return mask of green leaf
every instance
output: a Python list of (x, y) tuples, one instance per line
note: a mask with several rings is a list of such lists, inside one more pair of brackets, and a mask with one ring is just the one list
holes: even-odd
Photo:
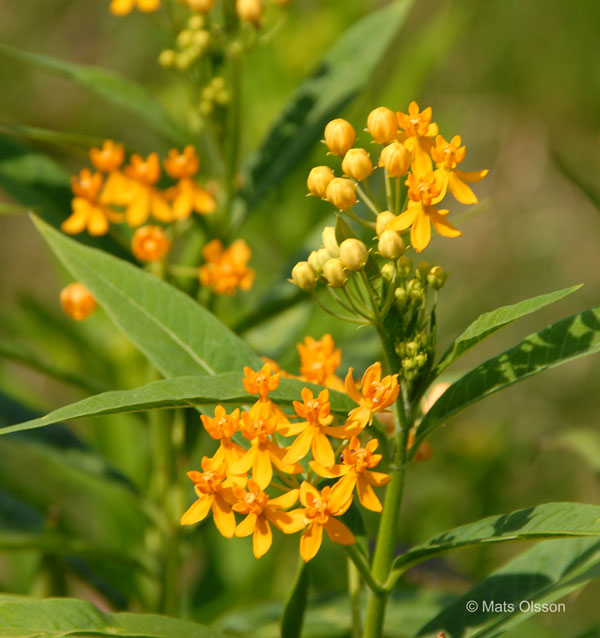
[(380, 10), (370, 13), (347, 30), (329, 50), (311, 76), (300, 85), (269, 132), (260, 149), (245, 168), (247, 186), (243, 194), (250, 205), (255, 205), (268, 190), (288, 173), (322, 136), (324, 128), (328, 121), (337, 116), (370, 80), (401, 27), (412, 4), (413, 0), (396, 0)]
[(486, 361), (459, 379), (446, 390), (425, 416), (417, 430), (417, 435), (412, 454), (418, 449), (419, 444), (435, 430), (456, 414), (480, 400), (533, 375), (579, 357), (595, 353), (600, 350), (600, 305), (554, 323), (540, 332), (530, 336), (517, 345), (501, 354)]
[[(32, 429), (70, 420), (116, 413), (146, 410), (154, 408), (212, 406), (216, 404), (237, 405), (254, 403), (257, 399), (247, 393), (242, 382), (243, 375), (240, 371), (211, 376), (199, 376), (179, 377), (157, 381), (133, 390), (107, 392), (87, 398), (56, 410), (46, 416), (28, 421), (24, 423), (0, 429), (0, 434), (5, 434)], [(295, 379), (282, 378), (278, 389), (271, 393), (270, 397), (279, 404), (291, 405), (293, 400), (300, 400), (301, 388), (308, 387), (317, 393), (322, 387)], [(346, 415), (355, 405), (347, 395), (336, 391), (329, 390), (332, 412)]]
[(223, 634), (207, 627), (193, 623), (167, 617), (147, 614), (121, 613), (110, 614), (102, 612), (89, 602), (75, 599), (53, 599), (39, 600), (18, 596), (0, 595), (0, 634), (5, 638), (51, 638), (94, 636), (109, 636), (115, 638), (192, 638), (222, 638)]
[(34, 222), (56, 255), (73, 276), (85, 285), (115, 323), (166, 377), (194, 374), (214, 374), (232, 370), (241, 371), (244, 365), (262, 367), (262, 362), (248, 346), (215, 317), (191, 298), (158, 278), (143, 271), (139, 268), (98, 250), (86, 247), (61, 233), (34, 216)]
[(61, 131), (57, 131), (17, 124), (0, 123), (0, 132), (9, 134), (27, 141), (46, 145), (52, 148), (57, 149), (71, 153), (77, 153), (86, 155), (91, 147), (102, 147), (103, 139), (84, 135)]
[[(417, 635), (432, 638), (440, 631), (446, 632), (447, 638), (494, 638), (523, 622), (534, 613), (520, 608), (522, 601), (526, 605), (530, 602), (542, 604), (549, 604), (584, 586), (600, 575), (600, 542), (592, 539), (561, 539), (541, 543), (521, 554), (478, 584), (421, 628)], [(484, 607), (484, 601), (488, 606), (490, 601), (507, 608), (495, 610)], [(468, 611), (466, 605), (470, 600), (477, 605), (476, 611)]]
[(549, 503), (519, 510), (506, 514), (491, 516), (476, 522), (443, 532), (426, 543), (414, 547), (396, 559), (394, 566), (404, 571), (414, 565), (439, 554), (464, 547), (482, 544), (557, 538), (558, 537), (600, 536), (600, 506), (576, 503)]
[(310, 576), (310, 565), (300, 558), (295, 581), (290, 592), (282, 613), (281, 622), (281, 636), (288, 638), (301, 638), (305, 612), (307, 607)]
[(568, 288), (531, 298), (515, 304), (501, 307), (493, 311), (482, 314), (457, 338), (440, 360), (434, 372), (436, 377), (464, 353), (484, 339), (516, 320), (539, 310), (563, 298), (579, 289), (581, 285)]
[(4, 44), (0, 44), (0, 53), (17, 60), (68, 79), (108, 101), (126, 109), (138, 117), (168, 140), (179, 145), (184, 145), (189, 142), (189, 135), (169, 114), (159, 102), (141, 86), (121, 76), (117, 73), (100, 67), (77, 64), (60, 60), (47, 55), (26, 51)]

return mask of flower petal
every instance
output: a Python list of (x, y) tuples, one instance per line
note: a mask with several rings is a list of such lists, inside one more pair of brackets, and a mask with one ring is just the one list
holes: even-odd
[(257, 516), (253, 513), (249, 513), (237, 526), (235, 530), (235, 537), (244, 537), (248, 536), (253, 533), (257, 523)]
[(306, 481), (303, 481), (300, 488), (300, 500), (303, 505), (307, 506), (308, 502), (307, 501), (307, 495), (310, 494), (317, 499), (321, 496), (318, 491), (313, 485)]
[(268, 502), (268, 507), (272, 508), (283, 509), (287, 509), (293, 506), (297, 502), (299, 494), (299, 489), (294, 489), (278, 497), (270, 499)]
[(231, 508), (218, 494), (214, 499), (212, 505), (213, 520), (217, 528), (222, 535), (227, 538), (231, 538), (234, 536), (236, 525), (235, 515)]
[(314, 521), (313, 521), (302, 535), (300, 542), (300, 553), (304, 561), (307, 562), (313, 558), (317, 553), (322, 543), (323, 527)]
[(259, 516), (254, 530), (253, 539), (253, 551), (255, 558), (259, 559), (268, 551), (272, 543), (272, 532), (268, 521), (263, 516)]
[(190, 508), (184, 513), (180, 520), (180, 525), (189, 525), (194, 524), (206, 518), (210, 510), (214, 496), (203, 495), (203, 497), (194, 502)]
[(432, 209), (429, 214), (434, 227), (439, 234), (445, 237), (457, 237), (463, 234), (449, 222), (439, 212), (434, 209)]
[(262, 490), (266, 489), (271, 481), (273, 472), (271, 461), (271, 457), (268, 450), (258, 448), (256, 452), (252, 475), (254, 479), (258, 484)]
[(330, 539), (335, 542), (342, 545), (350, 545), (356, 543), (356, 539), (348, 528), (342, 522), (335, 518), (330, 518), (325, 525), (325, 528)]
[(458, 201), (464, 204), (475, 204), (479, 201), (471, 188), (464, 182), (460, 178), (454, 171), (449, 176), (448, 186), (451, 192), (456, 199)]
[(312, 441), (312, 452), (315, 460), (325, 466), (332, 466), (335, 462), (334, 452), (330, 442), (326, 435), (320, 429), (315, 429)]
[(403, 231), (410, 227), (415, 221), (416, 215), (417, 217), (418, 207), (416, 206), (411, 206), (408, 210), (404, 212), (399, 215), (393, 220), (386, 225), (385, 229), (390, 230)]
[(431, 235), (431, 223), (428, 215), (424, 212), (423, 208), (419, 206), (414, 208), (418, 209), (414, 224), (411, 229), (411, 242), (413, 247), (417, 252), (421, 252), (426, 248), (430, 241)]
[(476, 171), (463, 171), (457, 170), (456, 175), (461, 179), (472, 183), (481, 181), (490, 171), (487, 169)]
[(288, 512), (266, 508), (265, 515), (269, 521), (275, 525), (278, 529), (284, 533), (289, 534), (295, 533), (305, 528), (306, 526), (304, 509), (298, 509)]
[(363, 477), (359, 477), (357, 484), (357, 492), (360, 503), (367, 509), (376, 512), (381, 512), (383, 508), (371, 485)]
[(307, 427), (295, 440), (293, 444), (289, 447), (285, 456), (282, 461), (283, 465), (290, 465), (295, 463), (306, 456), (309, 452), (315, 431), (313, 427)]

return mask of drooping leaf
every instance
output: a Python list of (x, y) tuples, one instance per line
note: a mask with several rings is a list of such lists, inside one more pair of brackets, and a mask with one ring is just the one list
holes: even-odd
[(259, 150), (245, 168), (247, 186), (243, 194), (250, 205), (255, 205), (267, 191), (287, 174), (321, 137), (326, 123), (339, 115), (342, 110), (369, 81), (401, 27), (413, 0), (395, 0), (383, 8), (367, 15), (346, 31), (325, 55), (311, 76), (300, 85), (269, 132)]
[[(521, 554), (478, 584), (422, 627), (416, 636), (432, 638), (442, 631), (450, 638), (494, 638), (523, 622), (535, 612), (529, 610), (529, 603), (549, 604), (584, 586), (600, 575), (600, 541), (593, 539), (560, 539), (541, 543)], [(490, 603), (498, 603), (498, 607), (490, 608)], [(468, 602), (471, 610), (467, 609)]]
[(38, 638), (42, 635), (46, 638), (62, 638), (68, 636), (109, 636), (115, 638), (192, 638), (222, 638), (223, 634), (217, 631), (201, 625), (168, 617), (148, 614), (120, 613), (111, 614), (102, 612), (89, 602), (75, 599), (53, 599), (39, 600), (18, 596), (0, 595), (0, 634), (5, 638)]
[(295, 580), (283, 610), (281, 621), (281, 636), (286, 636), (286, 638), (301, 638), (308, 598), (308, 593), (310, 578), (310, 564), (300, 559)]
[(530, 336), (517, 345), (501, 354), (484, 362), (452, 384), (437, 401), (425, 416), (418, 429), (415, 444), (411, 449), (416, 451), (420, 442), (456, 414), (482, 399), (542, 371), (555, 367), (573, 359), (598, 352), (600, 348), (600, 305), (554, 323), (540, 332)]
[(60, 150), (72, 153), (77, 153), (86, 155), (91, 147), (98, 147), (102, 145), (104, 139), (69, 132), (46, 129), (18, 124), (0, 123), (0, 132), (9, 134), (33, 143), (42, 144)]
[[(253, 403), (257, 397), (250, 396), (243, 386), (241, 371), (209, 376), (200, 376), (178, 377), (157, 381), (133, 390), (107, 392), (87, 398), (56, 410), (46, 416), (20, 424), (0, 429), (0, 435), (42, 427), (52, 424), (80, 418), (125, 412), (141, 411), (154, 408), (211, 406), (216, 404), (237, 405)], [(291, 405), (293, 400), (300, 400), (301, 388), (310, 387), (316, 394), (322, 387), (295, 379), (282, 378), (278, 388), (269, 395), (278, 404)], [(346, 414), (355, 405), (348, 396), (336, 391), (330, 390), (330, 399), (333, 413)]]
[(457, 338), (440, 360), (433, 373), (437, 376), (463, 354), (484, 339), (516, 320), (539, 310), (563, 298), (579, 289), (581, 285), (568, 288), (531, 298), (518, 303), (501, 307), (493, 311), (482, 314)]
[(479, 521), (443, 532), (425, 543), (412, 548), (396, 559), (394, 567), (404, 570), (436, 555), (464, 547), (483, 544), (518, 541), (548, 539), (560, 537), (573, 537), (600, 536), (600, 506), (577, 503), (549, 503), (515, 511), (510, 513), (488, 517)]
[(156, 277), (101, 251), (86, 247), (64, 235), (34, 216), (34, 223), (59, 259), (75, 278), (86, 286), (115, 323), (166, 377), (193, 374), (214, 374), (232, 370), (241, 371), (244, 365), (261, 366), (262, 362), (249, 347), (214, 316), (188, 296)]
[(65, 61), (43, 54), (26, 51), (4, 44), (0, 44), (0, 53), (17, 60), (68, 79), (106, 100), (131, 112), (170, 141), (179, 145), (184, 145), (189, 142), (189, 136), (179, 123), (175, 121), (158, 101), (141, 86), (121, 76), (117, 73), (100, 67), (77, 64)]

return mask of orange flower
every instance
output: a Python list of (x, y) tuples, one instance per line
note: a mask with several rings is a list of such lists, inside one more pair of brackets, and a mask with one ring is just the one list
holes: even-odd
[(216, 203), (212, 195), (206, 190), (198, 185), (192, 178), (197, 173), (199, 166), (199, 161), (193, 146), (189, 145), (180, 153), (175, 149), (170, 150), (168, 157), (164, 161), (165, 170), (170, 177), (179, 180), (177, 185), (167, 191), (167, 197), (173, 201), (173, 219), (184, 219), (189, 217), (193, 211), (203, 214), (213, 213), (216, 207)]
[(300, 543), (300, 553), (304, 561), (308, 562), (316, 555), (322, 543), (323, 529), (325, 529), (330, 539), (335, 542), (344, 545), (350, 545), (356, 542), (355, 538), (346, 525), (334, 517), (344, 514), (352, 503), (352, 498), (348, 499), (346, 495), (338, 489), (337, 485), (324, 487), (321, 492), (305, 480), (300, 487), (300, 500), (304, 508), (293, 510), (290, 514), (293, 518), (302, 514), (304, 518), (304, 522), (308, 527), (302, 535)]
[(122, 221), (122, 215), (105, 206), (100, 199), (100, 194), (103, 184), (103, 176), (99, 173), (93, 173), (88, 169), (83, 169), (79, 174), (71, 178), (71, 186), (75, 196), (72, 202), (72, 215), (62, 223), (61, 228), (64, 232), (71, 234), (77, 234), (87, 229), (90, 235), (99, 236), (107, 233), (111, 222), (117, 223)]
[(215, 524), (221, 534), (229, 539), (234, 536), (236, 524), (235, 515), (230, 506), (236, 501), (233, 491), (233, 487), (241, 487), (245, 482), (246, 478), (234, 477), (226, 478), (226, 469), (225, 465), (207, 457), (203, 457), (201, 464), (203, 472), (193, 471), (188, 472), (187, 476), (192, 480), (198, 499), (184, 514), (180, 521), (180, 525), (190, 525), (203, 520), (211, 510)]
[(239, 425), (240, 413), (239, 409), (235, 409), (231, 414), (227, 414), (223, 406), (218, 405), (215, 410), (215, 416), (211, 418), (205, 415), (201, 415), (201, 420), (208, 434), (214, 439), (220, 441), (220, 445), (216, 452), (211, 459), (218, 463), (224, 463), (227, 471), (230, 471), (230, 467), (235, 463), (241, 460), (247, 451), (232, 440), (233, 435), (239, 431)]
[(203, 257), (207, 263), (200, 267), (199, 274), (201, 285), (210, 287), (215, 294), (233, 295), (238, 288), (242, 290), (250, 290), (255, 277), (255, 271), (246, 267), (251, 255), (250, 249), (243, 239), (239, 239), (233, 242), (229, 248), (224, 249), (222, 241), (215, 239), (206, 244), (203, 250)]
[(114, 193), (114, 203), (127, 206), (126, 219), (130, 226), (136, 227), (145, 223), (150, 214), (160, 221), (167, 223), (172, 220), (172, 212), (163, 194), (154, 185), (159, 181), (161, 174), (160, 163), (158, 153), (151, 153), (145, 160), (138, 154), (132, 154), (129, 165), (124, 168), (125, 175), (132, 181), (125, 187), (124, 183), (120, 191)]
[(109, 205), (112, 203), (117, 203), (118, 199), (122, 198), (122, 193), (127, 191), (132, 186), (121, 170), (125, 157), (124, 149), (121, 144), (117, 144), (111, 140), (106, 140), (103, 144), (102, 148), (92, 148), (89, 153), (90, 159), (93, 165), (97, 170), (108, 174), (99, 200), (104, 204)]
[(345, 433), (338, 433), (339, 429), (328, 427), (333, 420), (329, 398), (329, 393), (327, 389), (321, 391), (317, 398), (314, 398), (312, 391), (308, 388), (303, 388), (301, 394), (303, 403), (294, 400), (293, 405), (298, 416), (305, 419), (305, 421), (280, 427), (279, 433), (285, 436), (298, 436), (289, 448), (283, 460), (284, 464), (295, 463), (306, 456), (310, 448), (314, 457), (323, 465), (330, 466), (336, 462), (333, 449), (327, 435), (343, 437)]
[(88, 317), (96, 308), (96, 302), (89, 290), (81, 282), (74, 282), (65, 287), (60, 294), (60, 303), (65, 313), (74, 320), (81, 321)]
[(460, 237), (462, 233), (445, 219), (449, 212), (448, 210), (439, 210), (433, 205), (443, 198), (443, 184), (439, 182), (433, 172), (429, 172), (422, 174), (410, 173), (406, 182), (409, 188), (408, 193), (410, 199), (407, 210), (388, 223), (385, 229), (401, 231), (411, 227), (411, 243), (417, 252), (421, 252), (429, 244), (431, 237), (431, 223), (440, 235), (447, 237)]
[(303, 344), (298, 344), (297, 346), (301, 361), (300, 372), (303, 378), (310, 382), (331, 387), (331, 388), (343, 391), (343, 385), (340, 379), (334, 375), (341, 362), (341, 349), (335, 349), (335, 344), (330, 334), (325, 334), (319, 341), (309, 336), (306, 337)]
[(233, 505), (233, 511), (247, 515), (245, 519), (237, 525), (235, 532), (236, 537), (244, 537), (253, 534), (253, 553), (257, 559), (261, 558), (269, 549), (272, 543), (272, 533), (270, 523), (274, 524), (280, 531), (290, 534), (301, 530), (305, 526), (303, 517), (282, 511), (288, 509), (294, 505), (298, 498), (298, 490), (294, 489), (276, 498), (270, 498), (252, 478), (248, 483), (248, 491), (238, 488), (234, 492), (238, 502)]
[(166, 255), (170, 249), (171, 243), (161, 226), (148, 225), (137, 228), (133, 236), (131, 244), (132, 251), (135, 257), (140, 260), (149, 262), (162, 260)]
[(270, 363), (266, 362), (261, 369), (257, 372), (246, 366), (244, 370), (245, 377), (242, 381), (247, 392), (259, 395), (259, 400), (251, 407), (249, 414), (254, 418), (275, 419), (278, 425), (288, 425), (289, 421), (281, 409), (272, 401), (268, 398), (268, 394), (279, 386), (281, 374), (280, 372), (273, 373), (273, 369)]
[(461, 145), (461, 137), (457, 135), (448, 143), (440, 134), (435, 139), (435, 145), (431, 150), (431, 155), (437, 166), (436, 177), (443, 186), (442, 197), (448, 187), (457, 200), (464, 204), (474, 204), (478, 202), (477, 197), (465, 182), (479, 182), (488, 174), (489, 170), (484, 170), (468, 172), (457, 170), (457, 164), (463, 161), (466, 153), (466, 147)]
[(432, 163), (429, 154), (431, 148), (433, 144), (433, 139), (438, 133), (438, 125), (432, 122), (432, 110), (429, 106), (420, 113), (418, 102), (412, 101), (409, 106), (408, 113), (396, 112), (399, 127), (403, 130), (400, 139), (411, 152), (413, 157), (414, 168), (419, 172), (424, 172), (432, 169)]
[(324, 466), (316, 460), (310, 462), (311, 468), (319, 475), (326, 478), (334, 478), (343, 477), (335, 486), (349, 499), (356, 485), (360, 503), (367, 509), (377, 512), (382, 512), (382, 506), (372, 487), (380, 487), (391, 481), (390, 476), (384, 473), (369, 471), (380, 462), (382, 456), (374, 453), (378, 446), (378, 441), (372, 438), (363, 449), (360, 445), (359, 437), (354, 436), (343, 452), (343, 463), (329, 467)]
[(137, 6), (138, 10), (145, 12), (153, 12), (160, 8), (161, 0), (112, 0), (109, 10), (115, 15), (122, 16), (129, 14)]
[(398, 396), (400, 388), (397, 379), (397, 375), (387, 375), (382, 380), (382, 368), (380, 362), (376, 362), (367, 369), (362, 377), (360, 391), (357, 388), (353, 378), (353, 368), (350, 368), (345, 379), (345, 386), (348, 394), (360, 407), (354, 409), (349, 413), (347, 427), (354, 423), (361, 428), (372, 423), (373, 414), (383, 410), (393, 404)]
[(252, 468), (252, 476), (261, 489), (266, 489), (270, 483), (273, 475), (273, 465), (282, 471), (291, 474), (303, 471), (302, 466), (283, 463), (286, 450), (279, 447), (272, 437), (278, 429), (278, 421), (276, 417), (263, 418), (259, 415), (255, 416), (248, 412), (242, 412), (241, 417), (241, 434), (252, 444), (246, 452), (243, 458), (230, 466), (229, 471), (235, 474), (244, 474)]

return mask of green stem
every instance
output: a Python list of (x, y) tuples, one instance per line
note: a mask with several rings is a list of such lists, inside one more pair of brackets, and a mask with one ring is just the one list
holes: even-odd
[(384, 588), (382, 584), (374, 579), (373, 575), (366, 557), (357, 546), (356, 544), (344, 546), (350, 560), (351, 560), (358, 571), (371, 591), (378, 594), (384, 593)]
[(387, 203), (389, 211), (393, 212), (394, 208), (392, 188), (390, 177), (388, 175), (387, 170), (384, 169), (385, 175), (385, 186)]
[(364, 227), (370, 230), (374, 230), (376, 226), (375, 223), (364, 220), (356, 215), (352, 209), (348, 209), (341, 212), (349, 217)]
[[(377, 216), (381, 211), (371, 197), (361, 187), (358, 183), (355, 183), (357, 192), (360, 196), (367, 207)], [(367, 183), (365, 181), (365, 187), (368, 187)]]
[(362, 585), (360, 575), (356, 567), (350, 559), (348, 559), (348, 587), (351, 601), (352, 619), (352, 638), (361, 638), (362, 634), (362, 619), (361, 596)]

